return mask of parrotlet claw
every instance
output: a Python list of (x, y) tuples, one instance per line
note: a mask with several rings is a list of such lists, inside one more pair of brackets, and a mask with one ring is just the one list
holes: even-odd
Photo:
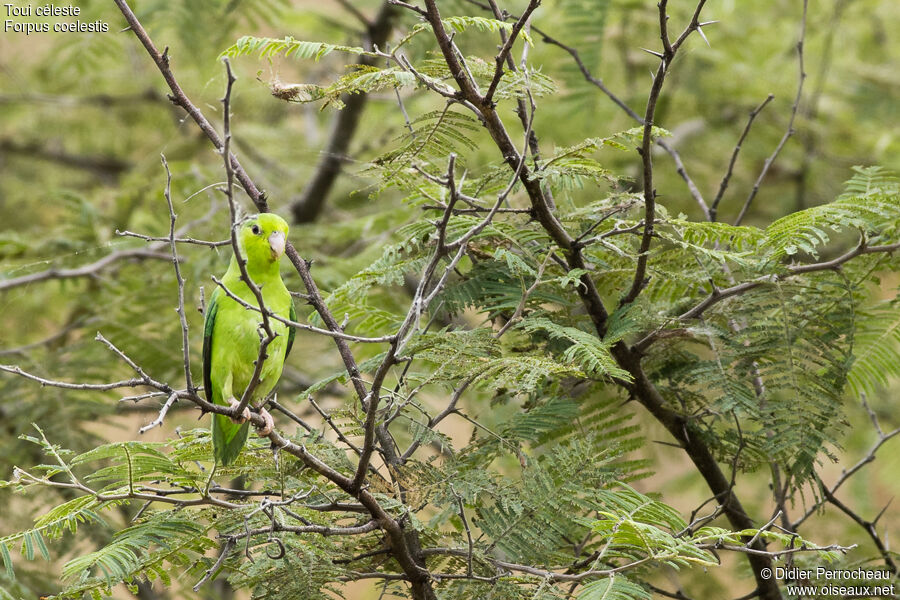
[[(240, 417), (237, 418), (233, 417), (231, 418), (235, 423), (242, 424), (250, 419), (251, 415), (249, 407), (245, 407)], [(229, 398), (229, 404), (231, 408), (239, 407), (240, 402), (233, 397)]]
[(260, 408), (259, 412), (260, 416), (264, 419), (265, 423), (264, 427), (257, 427), (257, 432), (259, 436), (263, 437), (269, 435), (273, 431), (274, 427), (274, 420), (268, 411), (264, 408)]

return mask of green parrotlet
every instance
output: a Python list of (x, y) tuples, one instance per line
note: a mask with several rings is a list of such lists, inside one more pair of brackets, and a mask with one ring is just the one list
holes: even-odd
[[(203, 366), (204, 388), (208, 400), (218, 405), (236, 406), (250, 383), (259, 354), (261, 313), (244, 307), (218, 287), (211, 296), (206, 309), (203, 348)], [(246, 270), (251, 279), (260, 289), (266, 309), (285, 319), (297, 320), (292, 298), (281, 278), (279, 260), (284, 252), (289, 226), (280, 216), (264, 213), (247, 219), (240, 224), (237, 237), (241, 254), (246, 262)], [(275, 319), (269, 319), (270, 326), (277, 336), (267, 347), (259, 384), (252, 393), (249, 403), (258, 409), (266, 424), (259, 432), (263, 436), (271, 432), (275, 422), (262, 405), (281, 375), (284, 362), (293, 344), (296, 330)], [(246, 409), (237, 420), (215, 413), (212, 418), (212, 435), (215, 459), (222, 466), (234, 463), (248, 437), (250, 410)], [(252, 306), (258, 306), (257, 298), (243, 281), (237, 259), (234, 255), (221, 282), (230, 292)]]

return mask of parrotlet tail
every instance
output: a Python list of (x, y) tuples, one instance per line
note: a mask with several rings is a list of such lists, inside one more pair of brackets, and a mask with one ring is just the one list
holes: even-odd
[(249, 429), (249, 421), (239, 425), (225, 415), (213, 414), (212, 436), (215, 460), (223, 466), (233, 463), (241, 451), (247, 440)]

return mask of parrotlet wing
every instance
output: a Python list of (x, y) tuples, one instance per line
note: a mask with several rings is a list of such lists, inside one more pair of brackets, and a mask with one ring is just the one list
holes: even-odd
[[(288, 327), (288, 337), (284, 360), (286, 360), (291, 351), (294, 342), (296, 331), (295, 327)], [(289, 314), (289, 320), (293, 321), (297, 321), (297, 315), (295, 307), (292, 298), (291, 300)]]
[[(231, 464), (239, 454), (247, 439), (249, 430), (249, 423), (237, 424), (225, 415), (214, 414), (212, 418), (212, 435), (215, 460), (224, 466)], [(202, 351), (204, 387), (208, 401), (221, 405), (227, 405), (220, 390), (215, 389), (212, 384), (212, 368), (213, 346), (216, 342), (214, 332), (220, 294), (220, 290), (216, 289), (212, 295), (208, 304), (205, 318), (203, 347)]]

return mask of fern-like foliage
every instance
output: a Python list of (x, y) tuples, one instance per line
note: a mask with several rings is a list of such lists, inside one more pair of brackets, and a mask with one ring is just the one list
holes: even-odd
[(192, 565), (209, 549), (217, 544), (206, 536), (207, 527), (193, 518), (170, 511), (153, 514), (142, 522), (117, 532), (109, 544), (97, 551), (80, 556), (65, 564), (62, 571), (63, 577), (77, 581), (57, 597), (64, 598), (81, 598), (84, 593), (98, 591), (109, 595), (113, 586), (122, 582), (131, 583), (139, 576), (145, 576), (151, 579), (168, 578), (163, 574), (174, 566), (182, 568)]
[(830, 242), (829, 232), (858, 231), (867, 236), (874, 235), (878, 238), (893, 239), (897, 238), (897, 225), (900, 220), (900, 206), (897, 202), (900, 186), (894, 176), (879, 167), (863, 168), (856, 167), (854, 177), (848, 181), (846, 192), (833, 202), (792, 214), (776, 221), (766, 228), (766, 242), (772, 261), (801, 252), (818, 257), (818, 249)]
[[(900, 371), (900, 325), (896, 300), (873, 303), (866, 289), (881, 269), (897, 267), (897, 257), (866, 250), (898, 241), (899, 184), (886, 170), (859, 168), (836, 201), (789, 215), (763, 229), (692, 221), (660, 195), (648, 251), (645, 198), (604, 158), (642, 142), (643, 128), (536, 148), (525, 139), (520, 173), (510, 171), (516, 156), (497, 154), (498, 122), (516, 109), (525, 124), (534, 101), (575, 87), (580, 71), (556, 80), (544, 69), (523, 64), (500, 74), (493, 97), (479, 106), (456, 91), (456, 74), (430, 45), (431, 24), (398, 20), (391, 45), (377, 49), (283, 37), (242, 37), (222, 52), (224, 58), (366, 59), (322, 81), (271, 85), (280, 99), (340, 108), (350, 94), (372, 94), (400, 101), (404, 120), (382, 138), (368, 140), (357, 170), (369, 192), (345, 200), (359, 214), (339, 224), (300, 228), (328, 309), (340, 322), (339, 360), (308, 360), (335, 341), (299, 331), (294, 368), (315, 375), (268, 406), (281, 411), (274, 443), (253, 435), (233, 465), (215, 465), (208, 429), (192, 429), (164, 442), (106, 442), (76, 453), (50, 441), (51, 435), (25, 436), (39, 464), (19, 471), (1, 487), (24, 494), (51, 488), (56, 493), (42, 517), (0, 540), (5, 577), (14, 577), (13, 557), (65, 561), (60, 599), (109, 596), (116, 585), (153, 581), (201, 586), (218, 576), (257, 598), (330, 598), (344, 594), (343, 582), (379, 578), (384, 592), (403, 596), (415, 571), (397, 543), (405, 543), (441, 599), (648, 599), (651, 569), (714, 568), (720, 548), (747, 552), (748, 537), (834, 559), (835, 553), (790, 533), (690, 523), (663, 499), (631, 487), (650, 483), (643, 424), (629, 401), (652, 384), (667, 412), (683, 419), (683, 433), (737, 473), (778, 465), (788, 495), (815, 481), (816, 470), (842, 443), (846, 392), (871, 393)], [(161, 275), (124, 275), (107, 284), (119, 294), (74, 293), (144, 371), (174, 381), (181, 376), (180, 325), (173, 319), (165, 337), (139, 308), (120, 307), (113, 318), (97, 313), (140, 283), (155, 308), (169, 300)], [(51, 249), (72, 256), (101, 249), (107, 227), (83, 198), (72, 197), (69, 222), (55, 241), (37, 243), (18, 233), (0, 233), (0, 255), (26, 271)], [(513, 30), (512, 21), (446, 12), (443, 23), (474, 87), (485, 90), (497, 75), (496, 43)], [(599, 76), (610, 0), (563, 0), (563, 18), (587, 68)], [(225, 27), (240, 19), (261, 19), (282, 1), (256, 0), (237, 16), (238, 1), (216, 7)], [(90, 382), (113, 371), (86, 354), (67, 363)], [(848, 262), (804, 269), (800, 265), (841, 255), (834, 238), (859, 244)], [(180, 0), (170, 6), (151, 1), (154, 16), (196, 14), (198, 7)], [(71, 557), (61, 543), (98, 531), (94, 546)], [(645, 257), (648, 277), (635, 301), (622, 301)], [(190, 259), (196, 281), (217, 266), (215, 258)], [(552, 218), (533, 198), (535, 188), (553, 193)], [(584, 290), (596, 291), (608, 311), (592, 310)], [(10, 410), (23, 411), (45, 398), (33, 393)], [(534, 43), (528, 26), (520, 32), (517, 51)], [(310, 307), (297, 307), (312, 325), (324, 326)], [(511, 140), (521, 132), (512, 118), (503, 125)], [(180, 385), (153, 386), (163, 398)], [(61, 406), (69, 392), (46, 392)], [(86, 389), (71, 396), (96, 402)], [(3, 391), (18, 398), (19, 384)], [(653, 126), (653, 139), (668, 134)], [(187, 402), (194, 391), (176, 392)]]
[(651, 600), (652, 596), (647, 590), (629, 580), (625, 576), (617, 575), (607, 579), (603, 579), (591, 582), (585, 585), (577, 597), (580, 600)]
[(334, 51), (344, 52), (356, 55), (365, 55), (377, 57), (377, 55), (360, 47), (338, 45), (321, 42), (316, 42), (296, 40), (290, 36), (283, 38), (276, 38), (245, 36), (239, 39), (231, 46), (222, 51), (220, 56), (234, 58), (244, 56), (258, 55), (262, 58), (271, 58), (278, 55), (289, 57), (293, 56), (298, 58), (318, 60)]
[(857, 394), (872, 394), (888, 385), (890, 379), (900, 376), (900, 307), (896, 299), (880, 303), (860, 311), (857, 316), (857, 325), (854, 335), (853, 363), (848, 376), (851, 388)]
[[(763, 231), (718, 224), (695, 223), (664, 217), (660, 235), (672, 245), (658, 252), (657, 267), (673, 274), (676, 264), (681, 270), (657, 290), (651, 282), (648, 296), (655, 302), (671, 301), (672, 283), (682, 281), (676, 292), (693, 300), (675, 305), (679, 311), (710, 293), (710, 284), (727, 287), (742, 279), (760, 282), (757, 287), (735, 299), (716, 304), (704, 314), (704, 324), (675, 322), (695, 344), (661, 343), (656, 372), (668, 393), (691, 412), (713, 409), (718, 416), (707, 420), (709, 440), (717, 440), (723, 458), (737, 455), (742, 468), (752, 469), (773, 461), (785, 466), (798, 485), (811, 475), (816, 465), (838, 443), (843, 429), (842, 406), (848, 384), (857, 392), (872, 392), (894, 369), (896, 350), (896, 307), (891, 301), (867, 308), (863, 291), (876, 270), (887, 267), (891, 259), (885, 256), (865, 256), (845, 264), (840, 272), (823, 271), (782, 279), (784, 258), (817, 257), (832, 233), (851, 230), (869, 243), (889, 244), (897, 240), (898, 190), (895, 179), (879, 168), (858, 169), (837, 201), (796, 213), (777, 221)], [(741, 432), (733, 428), (735, 418), (744, 425)]]
[[(558, 8), (563, 16), (563, 23), (566, 34), (566, 42), (579, 50), (580, 57), (588, 71), (596, 75), (603, 72), (603, 58), (607, 49), (605, 39), (607, 22), (613, 2), (609, 0), (563, 0), (558, 3)], [(560, 61), (560, 74), (566, 85), (567, 92), (564, 98), (572, 104), (571, 110), (595, 110), (602, 99), (588, 87), (583, 84), (584, 76), (576, 64), (569, 60)]]
[(530, 333), (542, 332), (547, 334), (551, 340), (561, 341), (566, 346), (562, 353), (563, 360), (568, 363), (575, 363), (589, 373), (621, 378), (627, 380), (631, 378), (629, 374), (618, 366), (608, 347), (595, 335), (577, 328), (562, 326), (546, 318), (534, 317), (524, 321), (522, 326), (524, 330)]
[[(482, 32), (497, 34), (501, 32), (508, 34), (512, 31), (512, 23), (480, 16), (466, 15), (452, 16), (443, 18), (443, 26), (449, 31), (462, 33), (469, 29), (475, 29)], [(398, 48), (405, 45), (418, 35), (426, 31), (432, 31), (429, 23), (419, 23), (410, 29), (398, 44)], [(522, 38), (529, 44), (533, 46), (533, 41), (528, 31), (521, 31)]]

